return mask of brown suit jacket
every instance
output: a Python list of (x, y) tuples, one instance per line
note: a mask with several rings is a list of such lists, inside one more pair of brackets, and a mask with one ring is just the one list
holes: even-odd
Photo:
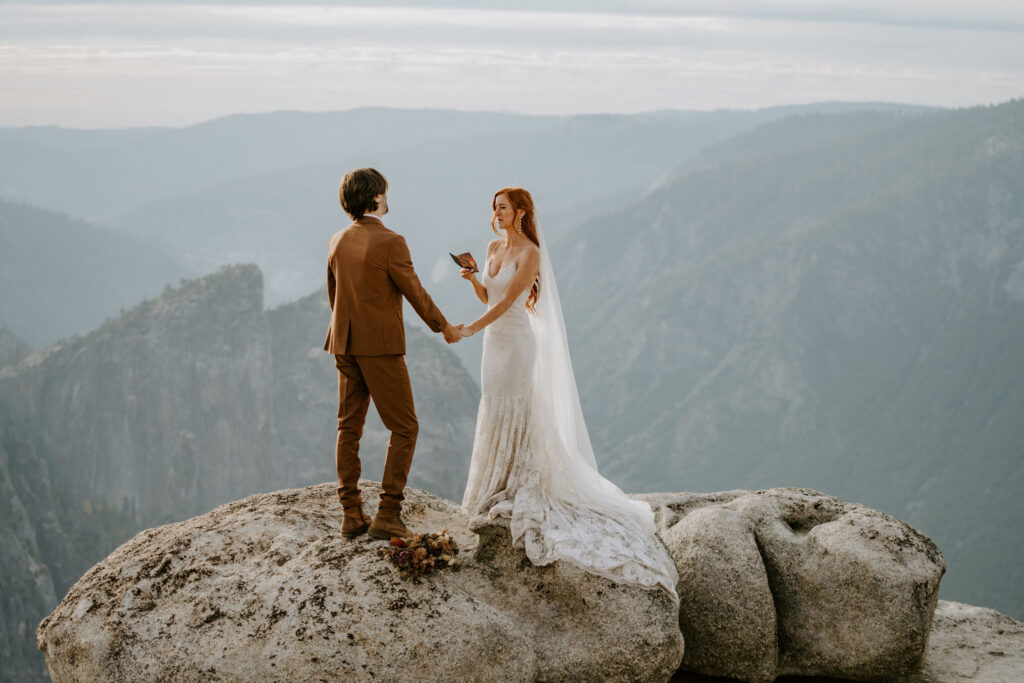
[(329, 353), (371, 356), (406, 353), (404, 328), (402, 318), (402, 295), (406, 298), (418, 314), (434, 332), (440, 332), (449, 324), (422, 286), (414, 270), (409, 250), (404, 237), (387, 228), (376, 216), (365, 216), (334, 235), (330, 241), (327, 274), (327, 287), (332, 313), (324, 347)]

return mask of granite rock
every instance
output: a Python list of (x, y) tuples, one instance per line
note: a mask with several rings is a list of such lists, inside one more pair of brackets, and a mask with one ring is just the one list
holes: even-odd
[(707, 494), (678, 493), (638, 495), (656, 508), (660, 534), (679, 567), (680, 626), (688, 645), (682, 667), (688, 671), (766, 683), (782, 675), (825, 676), (850, 680), (870, 680), (912, 674), (921, 664), (946, 562), (933, 542), (907, 523), (873, 509), (804, 488), (777, 488), (758, 491), (740, 490)]
[[(296, 680), (668, 680), (684, 655), (676, 606), (667, 593), (611, 583), (562, 562), (537, 568), (511, 543), (507, 525), (501, 521), (465, 520), (456, 504), (409, 488), (402, 517), (415, 532), (438, 531), (446, 526), (460, 544), (459, 570), (440, 570), (417, 582), (404, 579), (377, 551), (387, 544), (364, 535), (348, 541), (339, 532), (341, 513), (332, 482), (310, 487), (249, 496), (191, 519), (142, 531), (85, 574), (37, 629), (38, 643), (54, 681), (89, 680), (121, 681)], [(374, 514), (380, 489), (373, 481), (361, 481), (367, 513)]]

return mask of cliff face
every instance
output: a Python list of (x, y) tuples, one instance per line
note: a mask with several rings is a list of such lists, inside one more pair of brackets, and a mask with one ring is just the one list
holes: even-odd
[(81, 500), (97, 498), (117, 504), (133, 520), (160, 524), (203, 511), (225, 499), (257, 490), (283, 470), (274, 457), (270, 392), (272, 373), (269, 326), (262, 309), (262, 276), (254, 266), (240, 266), (222, 271), (144, 303), (84, 337), (72, 339), (28, 359), (0, 383), (3, 412), (48, 464), (53, 485)]
[[(63, 501), (53, 493), (46, 466), (29, 445), (14, 436), (0, 414), (0, 595), (3, 599), (0, 603), (0, 678), (7, 680), (46, 680), (45, 664), (34, 650), (31, 635), (39, 617), (46, 614), (60, 598), (54, 584), (66, 558), (64, 551), (73, 547), (70, 538), (60, 523)], [(72, 572), (68, 572), (62, 588), (75, 580)]]
[[(168, 291), (82, 337), (71, 338), (0, 373), (0, 482), (5, 495), (0, 511), (4, 597), (0, 618), (10, 656), (0, 657), (0, 678), (41, 679), (46, 675), (31, 638), (33, 626), (84, 571), (139, 529), (184, 519), (251, 493), (335, 479), (333, 448), (336, 426), (336, 373), (331, 356), (320, 349), (327, 320), (322, 292), (269, 313), (263, 310), (262, 275), (255, 266), (236, 266)], [(478, 392), (453, 355), (427, 335), (411, 332), (408, 357), (423, 426), (409, 483), (453, 496), (462, 492)], [(368, 425), (363, 454), (367, 472), (379, 477), (387, 434), (378, 423)]]

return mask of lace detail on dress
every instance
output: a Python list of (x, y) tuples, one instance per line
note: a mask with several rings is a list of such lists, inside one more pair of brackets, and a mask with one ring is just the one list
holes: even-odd
[(465, 514), (469, 516), (491, 512), (491, 518), (504, 511), (511, 512), (516, 487), (524, 478), (533, 474), (532, 469), (526, 467), (526, 458), (532, 451), (529, 442), (529, 398), (483, 396), (479, 404), (473, 453), (462, 507)]
[(611, 517), (602, 512), (547, 496), (540, 487), (523, 486), (516, 492), (510, 524), (513, 544), (523, 548), (533, 564), (544, 566), (556, 560), (569, 562), (587, 571), (616, 582), (663, 589), (676, 599), (677, 572), (674, 563), (658, 536), (628, 518), (620, 516)]
[[(667, 591), (676, 601), (677, 567), (656, 533), (650, 505), (631, 499), (592, 469), (569, 473), (551, 470), (551, 463), (560, 461), (547, 450), (559, 446), (542, 438), (553, 431), (544, 428), (545, 415), (531, 415), (533, 370), (537, 344), (525, 305), (527, 289), (508, 312), (485, 329), (481, 370), (482, 395), (478, 411), (471, 463), (462, 509), (467, 516), (509, 517), (513, 545), (523, 548), (533, 564), (543, 566), (559, 559), (613, 581)], [(491, 278), (485, 268), (483, 280), (492, 306), (502, 297), (514, 271), (508, 266)]]

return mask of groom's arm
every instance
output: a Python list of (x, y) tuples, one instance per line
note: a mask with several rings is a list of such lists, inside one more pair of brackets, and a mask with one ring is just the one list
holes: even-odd
[(423, 288), (414, 270), (410, 252), (405, 240), (401, 235), (397, 235), (390, 245), (388, 264), (388, 271), (391, 278), (402, 294), (410, 303), (416, 312), (433, 332), (442, 332), (448, 327), (448, 323), (429, 295)]

